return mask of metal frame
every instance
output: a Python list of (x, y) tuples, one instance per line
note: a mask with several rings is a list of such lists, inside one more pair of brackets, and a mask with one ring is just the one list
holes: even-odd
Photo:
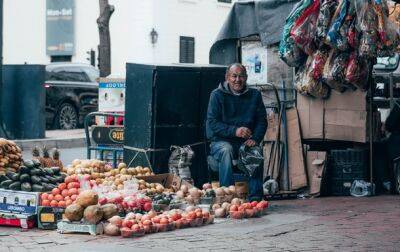
[(86, 138), (87, 150), (87, 158), (91, 160), (91, 151), (99, 151), (100, 153), (100, 160), (104, 160), (104, 152), (107, 151), (111, 151), (113, 154), (113, 168), (117, 168), (117, 152), (123, 152), (124, 150), (122, 146), (120, 147), (100, 147), (96, 145), (92, 145), (92, 144), (89, 131), (89, 125), (92, 119), (96, 116), (112, 116), (115, 122), (117, 117), (124, 117), (124, 114), (112, 113), (97, 112), (93, 112), (86, 115), (84, 122), (85, 134)]

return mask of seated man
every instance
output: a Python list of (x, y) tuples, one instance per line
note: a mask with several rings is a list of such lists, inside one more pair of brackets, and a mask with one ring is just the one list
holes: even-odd
[[(232, 160), (237, 159), (238, 151), (241, 145), (245, 144), (250, 147), (260, 144), (265, 134), (267, 126), (266, 115), (266, 110), (262, 100), (261, 94), (258, 90), (246, 87), (247, 74), (245, 67), (238, 63), (228, 66), (225, 78), (227, 80), (211, 93), (208, 107), (206, 127), (207, 138), (211, 141), (211, 148), (210, 153), (219, 164), (219, 180), (221, 186), (229, 186), (234, 184), (232, 168)], [(261, 166), (249, 180), (249, 198), (252, 200), (259, 200), (263, 197), (262, 182), (263, 172)]]

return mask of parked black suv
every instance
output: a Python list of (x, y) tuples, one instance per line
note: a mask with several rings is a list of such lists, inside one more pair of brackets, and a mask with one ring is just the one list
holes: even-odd
[(97, 111), (98, 107), (98, 84), (95, 79), (99, 77), (99, 71), (92, 66), (87, 64), (65, 63), (53, 63), (46, 66), (46, 81), (44, 85), (46, 92), (46, 127), (49, 129), (74, 129), (82, 126), (84, 118), (88, 113)]

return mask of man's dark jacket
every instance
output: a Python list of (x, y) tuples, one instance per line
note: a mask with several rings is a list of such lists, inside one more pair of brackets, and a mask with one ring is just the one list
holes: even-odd
[(245, 141), (245, 139), (236, 137), (235, 134), (238, 127), (247, 127), (253, 132), (251, 139), (255, 140), (259, 144), (264, 137), (267, 128), (266, 113), (265, 107), (263, 103), (261, 94), (257, 89), (247, 88), (245, 91), (238, 95), (232, 93), (227, 83), (223, 83), (216, 89), (211, 92), (207, 115), (206, 128), (207, 138), (214, 142), (217, 141), (226, 141), (232, 143), (241, 143)]

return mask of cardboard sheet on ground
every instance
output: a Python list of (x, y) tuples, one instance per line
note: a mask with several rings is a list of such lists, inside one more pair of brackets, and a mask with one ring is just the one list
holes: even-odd
[(307, 177), (306, 173), (305, 162), (303, 154), (303, 147), (301, 141), (301, 136), (299, 120), (297, 110), (296, 108), (291, 108), (286, 111), (287, 115), (288, 139), (289, 169), (289, 180), (290, 190), (297, 190), (307, 186)]

